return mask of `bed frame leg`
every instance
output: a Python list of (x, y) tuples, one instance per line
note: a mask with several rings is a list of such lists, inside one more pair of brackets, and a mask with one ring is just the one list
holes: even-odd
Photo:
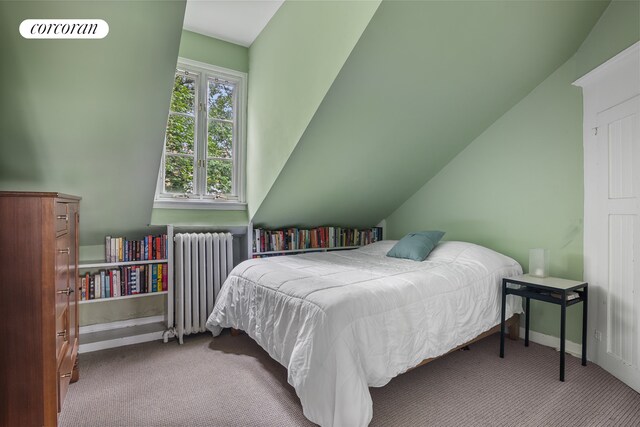
[(509, 325), (509, 338), (512, 340), (518, 340), (519, 338), (519, 328), (520, 330), (519, 314), (515, 314), (511, 320), (510, 324)]
[(232, 336), (239, 336), (241, 333), (241, 331), (237, 329), (233, 328), (230, 328), (231, 337)]

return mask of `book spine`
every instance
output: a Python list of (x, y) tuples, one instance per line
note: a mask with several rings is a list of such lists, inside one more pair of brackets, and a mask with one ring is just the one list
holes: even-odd
[(92, 274), (92, 276), (90, 276), (89, 289), (89, 299), (91, 300), (95, 299), (95, 278)]
[(131, 294), (133, 295), (138, 293), (138, 291), (136, 279), (136, 267), (131, 265), (130, 270), (130, 282)]
[(115, 270), (111, 269), (108, 273), (109, 277), (109, 281), (110, 289), (109, 289), (111, 298), (112, 297), (117, 297), (116, 283), (116, 279)]
[(108, 262), (112, 262), (111, 259), (111, 236), (106, 236), (105, 239), (105, 261)]
[(95, 279), (95, 298), (98, 299), (102, 298), (102, 295), (101, 290), (102, 292), (101, 285), (101, 278), (100, 273), (98, 273), (94, 275)]
[(109, 296), (105, 290), (106, 283), (105, 276), (105, 271), (101, 269), (100, 274), (101, 294), (101, 298), (105, 298)]
[(120, 294), (121, 296), (125, 296), (127, 295), (125, 282), (125, 278), (126, 276), (124, 267), (120, 267), (118, 274), (118, 278), (120, 285)]
[(140, 293), (144, 293), (146, 292), (145, 281), (144, 283), (145, 266), (143, 265), (144, 266), (139, 266), (137, 269), (137, 274), (138, 292)]
[(152, 292), (157, 292), (157, 288), (158, 268), (157, 269), (158, 265), (157, 264), (153, 264), (152, 269)]
[(163, 278), (162, 291), (168, 291), (168, 264), (162, 264), (164, 265), (163, 269), (164, 275), (163, 273)]
[(163, 264), (159, 264), (158, 267), (158, 274), (157, 287), (156, 292), (161, 292), (163, 289), (163, 276), (165, 273), (165, 267), (163, 267)]

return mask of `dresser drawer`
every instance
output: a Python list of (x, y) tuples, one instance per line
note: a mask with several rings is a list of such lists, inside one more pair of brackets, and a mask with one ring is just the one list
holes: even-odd
[(68, 232), (69, 226), (70, 215), (69, 214), (68, 203), (56, 202), (55, 204), (55, 208), (56, 222), (55, 220), (56, 228), (56, 235), (59, 236)]
[(55, 324), (56, 324), (55, 332), (56, 336), (55, 338), (56, 342), (56, 359), (59, 365), (67, 351), (69, 347), (69, 309), (64, 309), (61, 314), (56, 313), (57, 315)]
[(58, 380), (58, 412), (60, 412), (71, 380), (72, 373), (74, 360), (73, 359), (73, 352), (71, 346), (67, 346), (67, 351), (61, 363), (57, 372)]
[(63, 311), (67, 309), (70, 298), (76, 297), (73, 294), (75, 286), (71, 286), (76, 283), (70, 277), (70, 263), (71, 249), (69, 235), (65, 234), (56, 238), (55, 261), (55, 299), (56, 317), (60, 316)]

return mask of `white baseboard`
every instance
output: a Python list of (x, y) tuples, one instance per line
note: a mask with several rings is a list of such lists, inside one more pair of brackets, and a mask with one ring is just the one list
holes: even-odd
[(166, 319), (164, 315), (160, 315), (158, 316), (153, 316), (141, 318), (137, 318), (113, 322), (89, 325), (79, 327), (79, 333), (81, 334), (97, 332), (122, 328), (153, 323), (162, 322)]
[[(558, 352), (560, 348), (560, 338), (529, 330), (529, 337), (530, 341), (542, 345), (555, 348)], [(566, 352), (576, 357), (580, 358), (582, 354), (582, 345), (565, 339), (565, 348)], [(520, 329), (520, 338), (524, 339), (525, 331), (522, 326)]]

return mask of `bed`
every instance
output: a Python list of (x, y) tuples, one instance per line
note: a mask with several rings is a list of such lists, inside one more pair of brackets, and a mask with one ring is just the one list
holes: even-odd
[[(431, 359), (442, 355), (471, 341), (493, 329), (500, 323), (500, 284), (502, 278), (522, 274), (521, 266), (511, 258), (477, 245), (461, 242), (441, 242), (423, 262), (386, 257), (386, 253), (396, 241), (381, 241), (355, 250), (315, 253), (248, 260), (235, 267), (222, 288), (206, 326), (216, 336), (227, 327), (243, 330), (288, 371), (288, 381), (295, 389), (307, 418), (322, 426), (366, 426), (373, 419), (372, 402), (368, 388), (383, 386), (394, 377)], [(506, 318), (522, 312), (520, 298), (507, 298)]]

